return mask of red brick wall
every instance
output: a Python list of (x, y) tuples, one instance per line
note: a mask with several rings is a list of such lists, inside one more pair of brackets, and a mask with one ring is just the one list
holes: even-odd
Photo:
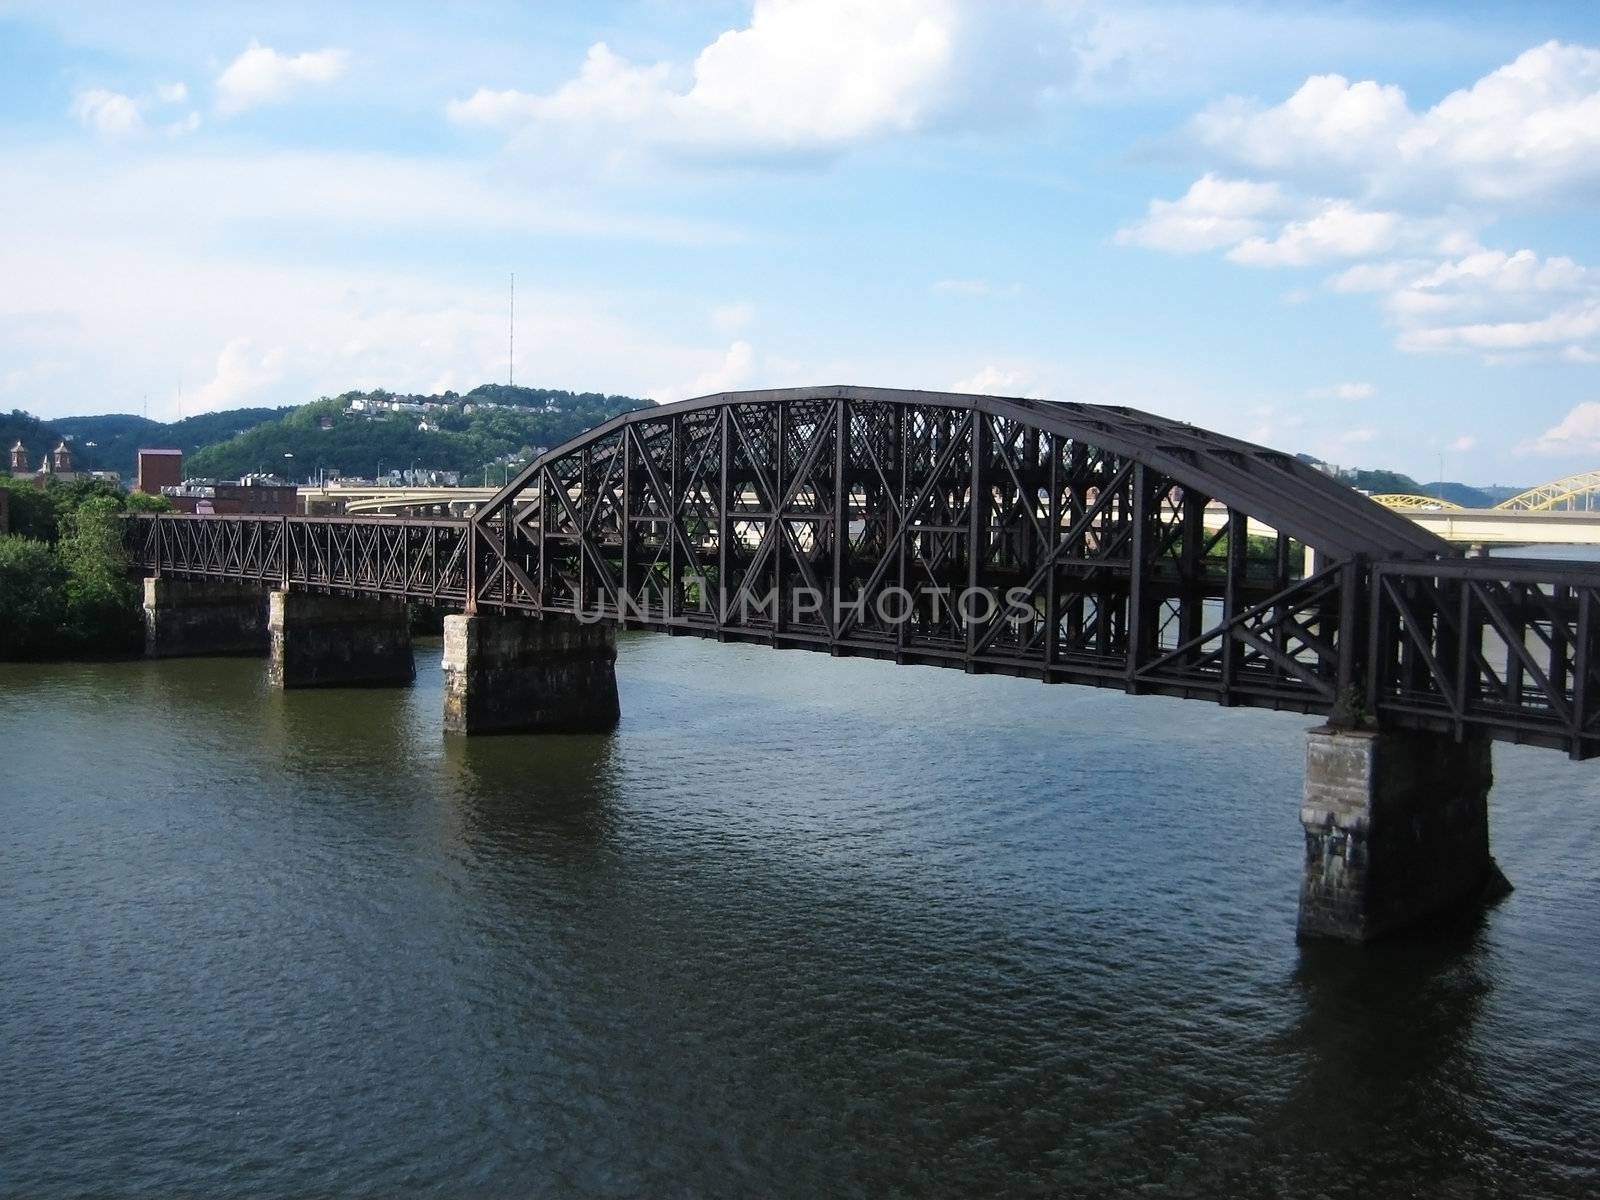
[(159, 494), (162, 486), (178, 486), (182, 481), (182, 456), (178, 454), (162, 453), (150, 453), (141, 449), (138, 456), (138, 473), (137, 490), (150, 494)]

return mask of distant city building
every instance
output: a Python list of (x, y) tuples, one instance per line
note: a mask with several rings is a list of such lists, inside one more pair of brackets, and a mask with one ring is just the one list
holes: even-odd
[(179, 485), (162, 488), (161, 494), (170, 500), (177, 511), (205, 515), (295, 515), (299, 509), (298, 487), (269, 476), (247, 476), (239, 482), (222, 482), (210, 480), (188, 480)]
[(24, 476), (28, 474), (27, 455), (27, 450), (20, 438), (10, 451), (10, 473), (16, 476)]
[[(52, 452), (42, 458), (38, 468), (33, 474), (33, 480), (36, 486), (43, 487), (52, 479), (68, 483), (79, 478), (72, 450), (63, 439)], [(15, 447), (12, 452), (13, 474), (25, 475), (25, 456), (20, 459)], [(15, 467), (19, 461), (23, 464), (23, 471), (18, 471)]]
[(460, 472), (422, 468), (392, 471), (381, 482), (392, 481), (414, 487), (455, 487), (460, 485)]
[(138, 470), (136, 489), (147, 494), (156, 495), (163, 494), (165, 489), (180, 486), (183, 480), (183, 455), (181, 450), (171, 449), (141, 449), (137, 453)]

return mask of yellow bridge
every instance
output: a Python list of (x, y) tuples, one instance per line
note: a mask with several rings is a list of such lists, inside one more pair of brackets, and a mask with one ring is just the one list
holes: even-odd
[(1438, 497), (1406, 493), (1386, 493), (1370, 496), (1374, 501), (1397, 511), (1479, 511), (1540, 513), (1594, 511), (1596, 498), (1600, 496), (1600, 471), (1589, 471), (1560, 478), (1527, 490), (1502, 502), (1488, 510), (1465, 510), (1462, 506)]
[(1469, 509), (1438, 497), (1398, 493), (1372, 495), (1371, 500), (1399, 512), (1450, 542), (1483, 546), (1506, 545), (1600, 545), (1600, 471), (1589, 471), (1560, 478), (1527, 490), (1488, 509)]

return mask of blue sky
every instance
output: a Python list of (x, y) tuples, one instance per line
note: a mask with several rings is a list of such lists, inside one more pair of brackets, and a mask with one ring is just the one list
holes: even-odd
[(731, 388), (838, 382), (1017, 394), (1133, 405), (1332, 460), (1491, 483), (1532, 482), (1600, 465), (1600, 18), (1594, 5), (1166, 5), (1007, 0), (650, 0), (605, 4), (31, 4), (0, 1), (0, 405), (48, 415), (148, 409), (152, 416), (304, 400), (353, 388), (460, 389), (507, 378), (507, 280), (517, 273), (517, 382), (672, 399)]

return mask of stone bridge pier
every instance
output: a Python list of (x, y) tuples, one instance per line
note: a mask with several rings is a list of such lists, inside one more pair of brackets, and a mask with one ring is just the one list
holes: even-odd
[(188, 580), (157, 576), (143, 580), (143, 611), (146, 657), (180, 657), (266, 654), (269, 642), (267, 627), (267, 594), (259, 585), (215, 580)]
[(1401, 730), (1342, 730), (1326, 726), (1308, 731), (1301, 821), (1305, 831), (1305, 854), (1299, 905), (1299, 938), (1361, 942), (1462, 917), (1509, 892), (1510, 886), (1490, 855), (1487, 799), (1493, 780), (1490, 740), (1475, 734), (1457, 743), (1449, 734)]
[(296, 591), (272, 591), (267, 624), (270, 639), (269, 678), (274, 685), (285, 689), (326, 686), (379, 686), (411, 683), (415, 675), (406, 602), (393, 598), (361, 598)]
[(445, 616), (443, 666), (445, 677), (444, 723), (446, 731), (470, 735), (509, 732), (592, 732), (608, 730), (618, 723), (620, 709), (614, 671), (616, 632), (610, 623), (581, 623), (571, 618), (461, 614)]

